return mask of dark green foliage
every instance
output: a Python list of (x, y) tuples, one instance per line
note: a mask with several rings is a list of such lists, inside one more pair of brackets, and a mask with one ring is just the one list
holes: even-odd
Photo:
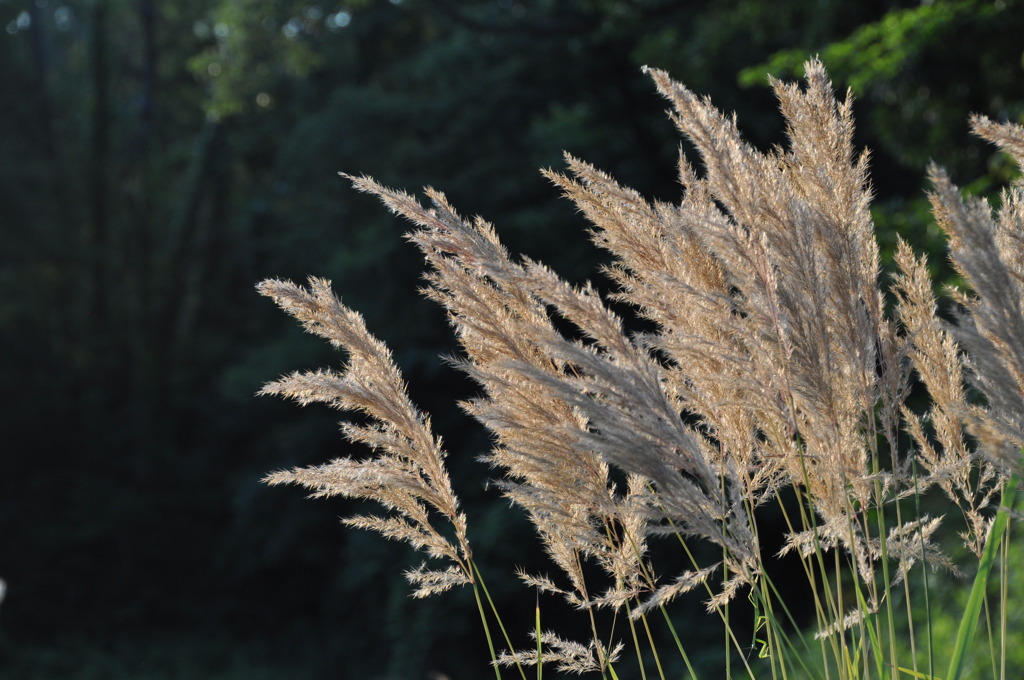
[[(1024, 106), (1019, 39), (1024, 19), (1020, 3), (899, 3), (787, 2), (677, 3), (666, 0), (519, 1), (365, 0), (343, 4), (277, 0), (160, 3), (153, 0), (26, 0), (0, 3), (0, 272), (0, 373), (3, 377), (0, 574), (10, 586), (0, 613), (0, 676), (18, 677), (37, 662), (60, 677), (159, 677), (178, 677), (155, 670), (170, 647), (195, 657), (191, 677), (267, 676), (320, 677), (339, 665), (365, 677), (409, 678), (480, 667), (484, 646), (458, 594), (412, 606), (394, 563), (414, 564), (405, 550), (324, 522), (331, 513), (290, 490), (263, 488), (256, 480), (273, 469), (341, 455), (332, 414), (251, 397), (265, 380), (307, 356), (311, 368), (336, 361), (327, 348), (291, 328), (251, 288), (266, 276), (331, 278), (347, 302), (364, 312), (369, 328), (395, 348), (421, 409), (467, 396), (468, 386), (436, 358), (451, 347), (444, 318), (429, 302), (411, 301), (422, 269), (418, 257), (372, 199), (352, 193), (336, 172), (371, 174), (390, 186), (438, 185), (460, 209), (494, 219), (508, 245), (580, 278), (598, 257), (579, 236), (584, 224), (535, 169), (558, 164), (563, 149), (584, 157), (652, 196), (673, 200), (676, 146), (660, 100), (638, 70), (643, 63), (662, 68), (727, 109), (736, 108), (747, 136), (762, 147), (779, 141), (769, 93), (756, 87), (737, 94), (737, 74), (748, 85), (820, 51), (836, 82), (856, 89), (861, 140), (873, 148), (879, 224), (899, 229), (918, 249), (942, 246), (921, 202), (923, 160), (930, 157), (963, 177), (987, 176), (986, 192), (1006, 179), (1006, 168), (965, 132), (968, 111), (1019, 120)], [(452, 453), (454, 484), (485, 473), (473, 459), (487, 446), (468, 418), (435, 421)], [(502, 566), (519, 560), (513, 547), (492, 550), (483, 534), (473, 539)], [(210, 645), (256, 660), (216, 665)], [(474, 481), (458, 489), (467, 503), (486, 494)], [(209, 646), (186, 639), (216, 629)], [(529, 535), (526, 523), (500, 531)], [(477, 529), (499, 520), (474, 515)]]

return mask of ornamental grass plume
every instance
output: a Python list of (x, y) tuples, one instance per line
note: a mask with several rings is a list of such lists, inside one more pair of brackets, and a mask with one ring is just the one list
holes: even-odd
[[(931, 677), (936, 659), (926, 598), (927, 645), (918, 645), (922, 615), (911, 606), (932, 570), (977, 572), (945, 678), (960, 677), (1016, 489), (1024, 434), (1024, 193), (1020, 182), (1007, 190), (995, 220), (985, 202), (961, 199), (940, 170), (933, 169), (933, 203), (940, 225), (950, 234), (953, 263), (974, 292), (955, 294), (960, 308), (955, 325), (941, 321), (925, 262), (900, 241), (893, 287), (897, 305), (887, 312), (871, 209), (867, 154), (854, 150), (851, 96), (838, 101), (820, 61), (806, 63), (806, 87), (771, 81), (787, 126), (788, 146), (761, 153), (742, 140), (735, 121), (659, 70), (647, 71), (672, 108), (670, 117), (701, 158), (701, 171), (679, 156), (680, 202), (648, 201), (586, 162), (566, 155), (567, 174), (543, 172), (590, 221), (592, 242), (610, 253), (611, 301), (628, 305), (652, 330), (635, 334), (592, 285), (572, 286), (541, 263), (508, 255), (490, 223), (462, 218), (436, 189), (425, 189), (427, 204), (366, 177), (349, 177), (356, 189), (371, 194), (416, 226), (407, 236), (429, 264), (424, 293), (445, 308), (462, 350), (450, 363), (477, 382), (480, 393), (460, 406), (492, 435), (493, 447), (481, 458), (493, 468), (501, 494), (526, 513), (557, 574), (517, 573), (530, 588), (558, 595), (588, 618), (591, 639), (577, 643), (536, 627), (527, 646), (518, 650), (502, 624), (506, 650), (494, 648), (487, 621), (501, 622), (472, 560), (466, 523), (445, 468), (445, 454), (426, 417), (412, 405), (388, 351), (318, 278), (306, 287), (266, 280), (258, 290), (349, 356), (344, 370), (296, 374), (267, 385), (262, 392), (364, 413), (370, 422), (343, 426), (344, 436), (373, 450), (372, 456), (272, 474), (266, 482), (303, 484), (317, 496), (337, 494), (380, 502), (387, 513), (344, 520), (412, 545), (446, 568), (425, 565), (406, 574), (421, 597), (463, 584), (474, 587), (497, 678), (502, 666), (531, 666), (621, 678), (629, 645), (642, 678), (651, 662), (666, 677), (648, 615), (661, 612), (689, 678), (700, 676), (666, 610), (675, 598), (698, 588), (723, 629), (725, 677)], [(804, 593), (783, 593), (770, 577), (760, 519), (768, 505), (785, 520), (782, 554), (796, 555), (808, 580)], [(1024, 162), (1024, 128), (975, 118), (974, 130)], [(737, 636), (729, 604), (742, 594), (754, 605), (758, 659)], [(977, 570), (955, 562), (939, 529), (952, 521), (978, 560)], [(667, 569), (651, 551), (652, 541), (675, 540), (688, 567)], [(914, 374), (931, 396), (931, 410), (920, 415), (906, 405)], [(788, 603), (806, 597), (817, 623), (809, 632), (797, 625)], [(625, 613), (626, 632), (605, 629), (597, 613)], [(921, 502), (935, 488), (960, 512), (947, 520), (942, 504)], [(969, 399), (968, 383), (985, 395), (985, 404)], [(1006, 619), (989, 637), (1006, 639)]]
[[(968, 355), (968, 374), (974, 386), (986, 396), (988, 408), (972, 410), (969, 419), (973, 433), (985, 444), (982, 448), (1004, 469), (1020, 472), (1020, 450), (1024, 443), (1024, 186), (1019, 179), (1002, 193), (1000, 206), (994, 218), (989, 203), (979, 198), (962, 200), (944, 172), (935, 166), (929, 170), (935, 187), (931, 197), (934, 213), (939, 224), (949, 236), (952, 263), (971, 288), (974, 294), (954, 291), (954, 298), (962, 308), (953, 333)], [(974, 133), (999, 147), (1012, 156), (1020, 170), (1024, 170), (1024, 127), (1013, 124), (999, 124), (980, 116), (974, 116), (971, 121)]]
[[(289, 282), (266, 280), (257, 289), (298, 320), (309, 331), (348, 353), (350, 359), (343, 373), (326, 370), (293, 374), (265, 385), (259, 394), (288, 396), (303, 405), (321, 401), (341, 410), (362, 412), (371, 418), (369, 424), (344, 423), (342, 432), (349, 441), (364, 444), (380, 454), (368, 460), (341, 458), (321, 466), (276, 472), (263, 479), (268, 484), (296, 483), (311, 490), (311, 497), (341, 496), (377, 501), (393, 514), (385, 517), (366, 515), (344, 519), (349, 526), (376, 531), (391, 539), (405, 541), (431, 557), (451, 563), (445, 572), (421, 568), (407, 573), (407, 577), (417, 588), (414, 595), (422, 598), (457, 585), (473, 583), (472, 558), (466, 534), (466, 522), (450, 485), (440, 441), (431, 432), (429, 422), (409, 401), (404, 384), (387, 348), (367, 331), (360, 315), (343, 305), (331, 292), (328, 281), (311, 277), (308, 290)], [(445, 518), (454, 531), (454, 541), (444, 535), (430, 519), (431, 510)]]

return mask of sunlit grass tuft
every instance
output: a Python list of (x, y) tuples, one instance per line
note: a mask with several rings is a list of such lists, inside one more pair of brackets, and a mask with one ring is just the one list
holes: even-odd
[[(763, 153), (745, 143), (734, 120), (659, 70), (647, 71), (671, 107), (670, 117), (701, 158), (700, 173), (681, 155), (679, 203), (651, 202), (582, 160), (567, 156), (568, 175), (544, 172), (592, 223), (591, 239), (613, 257), (605, 272), (615, 287), (610, 300), (627, 305), (652, 329), (638, 334), (593, 285), (572, 286), (540, 262), (509, 256), (489, 222), (461, 217), (438, 190), (425, 189), (428, 203), (364, 177), (350, 177), (356, 189), (373, 195), (417, 227), (407, 235), (429, 264), (425, 294), (445, 308), (462, 349), (450, 362), (477, 382), (480, 392), (459, 406), (491, 432), (493, 447), (483, 458), (496, 473), (495, 487), (531, 520), (554, 574), (509, 571), (537, 593), (532, 632), (508, 631), (473, 558), (470, 526), (447, 473), (445, 451), (427, 416), (414, 407), (388, 350), (319, 278), (304, 287), (271, 279), (259, 291), (347, 355), (343, 370), (294, 374), (267, 385), (262, 392), (361, 413), (367, 420), (343, 425), (343, 435), (372, 454), (273, 474), (265, 481), (304, 485), (315, 496), (339, 495), (378, 502), (385, 512), (343, 521), (410, 544), (424, 555), (424, 564), (405, 573), (419, 598), (464, 585), (473, 589), (495, 674), (591, 673), (607, 679), (688, 677), (857, 679), (910, 677), (961, 680), (983, 640), (992, 679), (1011, 673), (1010, 523), (1024, 444), (1024, 184), (1009, 187), (996, 214), (984, 200), (964, 200), (940, 170), (932, 168), (934, 214), (950, 238), (952, 263), (971, 290), (952, 291), (957, 323), (940, 320), (927, 263), (900, 240), (891, 287), (882, 286), (866, 154), (853, 148), (852, 98), (837, 99), (821, 63), (810, 61), (804, 86), (772, 81), (787, 127), (788, 147)], [(669, 611), (700, 592), (707, 624), (722, 629), (719, 668), (700, 669)], [(589, 632), (581, 641), (542, 628), (541, 593), (575, 609)], [(974, 131), (1024, 163), (1024, 128), (975, 118)], [(953, 582), (947, 574), (972, 579), (955, 628), (948, 625), (950, 598), (934, 589)], [(776, 583), (773, 560), (796, 559), (804, 587)], [(908, 408), (908, 396), (917, 381), (931, 400), (925, 413)], [(768, 550), (780, 536), (765, 534), (764, 516), (781, 517), (781, 551)]]

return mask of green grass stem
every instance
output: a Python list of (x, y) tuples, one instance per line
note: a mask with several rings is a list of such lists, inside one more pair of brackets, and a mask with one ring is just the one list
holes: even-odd
[[(485, 596), (502, 633), (509, 650), (514, 650), (514, 648), (500, 616), (483, 579), (482, 575), (474, 561), (470, 563), (479, 585)], [(484, 627), (491, 650), (492, 658), (496, 659), (488, 626), (484, 616)], [(526, 680), (525, 672), (521, 665), (517, 661), (516, 665), (522, 680)], [(483, 614), (482, 604), (479, 600), (479, 592), (474, 588), (478, 602), (482, 618)], [(500, 673), (497, 677), (500, 679)]]
[(964, 614), (961, 620), (946, 680), (960, 680), (966, 663), (967, 648), (973, 639), (978, 622), (982, 604), (985, 597), (989, 575), (1000, 547), (1020, 481), (1020, 475), (1014, 471), (1008, 478), (1002, 492), (999, 509), (994, 520), (987, 539)]

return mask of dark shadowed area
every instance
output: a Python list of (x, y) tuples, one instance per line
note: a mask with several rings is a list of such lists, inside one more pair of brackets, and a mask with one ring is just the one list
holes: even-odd
[[(924, 170), (933, 159), (970, 191), (990, 196), (1011, 177), (1011, 162), (968, 134), (968, 114), (1024, 123), (1024, 3), (1020, 0), (927, 2), (588, 0), (208, 0), (0, 0), (0, 432), (0, 576), (8, 586), (0, 608), (0, 678), (135, 678), (468, 680), (493, 676), (471, 593), (463, 590), (415, 601), (401, 573), (422, 561), (404, 545), (347, 529), (336, 518), (362, 509), (345, 499), (305, 500), (302, 490), (259, 483), (273, 471), (357, 453), (338, 436), (337, 412), (254, 395), (264, 383), (292, 371), (339, 364), (339, 357), (253, 290), (264, 278), (324, 277), (390, 347), (417, 403), (444, 438), (481, 568), (517, 642), (534, 626), (534, 593), (514, 577), (515, 568), (551, 571), (526, 521), (488, 484), (487, 435), (455, 405), (475, 388), (442, 359), (457, 350), (442, 310), (417, 294), (424, 265), (402, 235), (409, 227), (337, 174), (367, 175), (390, 187), (441, 189), (461, 213), (491, 220), (510, 251), (541, 260), (570, 280), (607, 288), (583, 218), (537, 170), (561, 167), (563, 150), (592, 163), (651, 198), (676, 201), (679, 137), (642, 65), (656, 66), (738, 116), (739, 129), (759, 149), (784, 143), (784, 129), (766, 75), (796, 79), (806, 58), (819, 54), (837, 86), (853, 88), (859, 146), (871, 148), (876, 220), (885, 263), (891, 260), (897, 230), (948, 280), (943, 238), (929, 216)], [(678, 628), (697, 639), (694, 663), (715, 677), (717, 636), (701, 656), (703, 608), (695, 597), (693, 619), (677, 606)], [(552, 599), (544, 627), (576, 616)]]

